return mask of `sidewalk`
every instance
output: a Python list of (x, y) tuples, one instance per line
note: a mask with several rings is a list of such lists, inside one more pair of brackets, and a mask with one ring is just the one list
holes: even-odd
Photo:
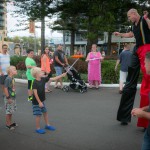
[[(106, 87), (110, 88), (115, 87), (119, 87), (119, 84), (101, 84), (100, 87)], [(17, 79), (16, 77), (15, 81), (19, 83), (23, 83), (27, 84), (27, 80), (25, 79)], [(63, 85), (68, 85), (69, 83), (68, 82), (64, 82)], [(141, 84), (139, 84), (138, 83), (137, 88), (140, 88), (141, 86)], [(54, 85), (55, 82), (51, 82), (51, 85)], [(89, 86), (88, 82), (87, 84), (86, 82), (87, 86)]]

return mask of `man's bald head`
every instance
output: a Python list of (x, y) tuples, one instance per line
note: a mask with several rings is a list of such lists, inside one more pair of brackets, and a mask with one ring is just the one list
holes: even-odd
[(132, 22), (133, 23), (138, 23), (139, 19), (140, 19), (140, 15), (139, 15), (137, 10), (133, 8), (131, 9), (127, 12), (127, 14), (128, 20)]
[(135, 9), (134, 8), (130, 9), (127, 13), (128, 14), (133, 14), (131, 13), (138, 14), (138, 11)]

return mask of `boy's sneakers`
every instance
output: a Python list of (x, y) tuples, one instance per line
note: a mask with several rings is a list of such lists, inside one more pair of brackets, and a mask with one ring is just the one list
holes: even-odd
[(17, 123), (13, 123), (9, 126), (16, 127), (18, 127), (18, 124)]
[(33, 100), (33, 96), (29, 96), (28, 98), (29, 99), (27, 100), (31, 102)]
[(9, 126), (6, 125), (6, 128), (10, 130), (14, 130), (16, 126), (17, 128), (18, 124), (17, 123), (13, 123)]
[(6, 125), (6, 128), (10, 130), (14, 130), (15, 128), (12, 126), (11, 125), (9, 126)]
[(40, 134), (45, 134), (47, 132), (43, 129), (36, 129), (36, 132)]
[(57, 129), (55, 127), (48, 125), (47, 126), (46, 124), (45, 129), (52, 131), (55, 131)]

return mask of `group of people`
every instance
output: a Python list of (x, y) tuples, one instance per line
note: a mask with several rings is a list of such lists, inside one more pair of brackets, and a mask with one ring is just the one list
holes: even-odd
[[(121, 122), (121, 125), (127, 125), (131, 120), (131, 116), (135, 116), (139, 117), (137, 126), (147, 128), (144, 137), (143, 145), (142, 146), (142, 150), (146, 150), (150, 149), (150, 124), (148, 124), (148, 120), (150, 120), (150, 113), (148, 112), (150, 103), (149, 101), (150, 89), (150, 20), (148, 17), (148, 13), (149, 12), (145, 11), (143, 16), (140, 16), (136, 9), (130, 9), (127, 13), (127, 17), (133, 24), (131, 31), (127, 33), (114, 32), (114, 35), (126, 38), (131, 37), (135, 37), (136, 41), (136, 44), (132, 53), (133, 54), (129, 53), (129, 49), (128, 45), (125, 45), (124, 50), (121, 54), (117, 63), (115, 70), (117, 69), (117, 65), (123, 60), (126, 55), (129, 60), (128, 69), (122, 65), (120, 73), (120, 93), (122, 93), (121, 99), (119, 107), (117, 114), (117, 120)], [(55, 128), (49, 124), (47, 111), (44, 103), (45, 99), (45, 92), (50, 92), (49, 85), (51, 81), (56, 81), (55, 88), (63, 88), (62, 79), (67, 73), (62, 73), (64, 66), (68, 64), (67, 58), (62, 50), (62, 46), (60, 44), (54, 54), (54, 66), (57, 76), (53, 78), (51, 76), (51, 72), (50, 65), (52, 62), (49, 56), (49, 50), (46, 46), (44, 53), (41, 57), (41, 68), (36, 67), (36, 63), (33, 58), (34, 54), (33, 50), (28, 49), (27, 53), (27, 57), (25, 61), (27, 71), (26, 73), (28, 81), (28, 100), (32, 100), (33, 113), (36, 117), (36, 132), (41, 134), (45, 133), (45, 130), (40, 128), (40, 119), (43, 112), (46, 123), (45, 129), (51, 130), (55, 130)], [(12, 122), (12, 113), (16, 110), (15, 91), (14, 77), (17, 73), (16, 66), (10, 66), (10, 58), (7, 52), (7, 45), (2, 45), (2, 52), (0, 55), (0, 81), (2, 88), (6, 111), (6, 127), (12, 130), (17, 124)], [(88, 63), (88, 79), (90, 88), (98, 88), (101, 82), (101, 62), (104, 58), (99, 51), (97, 53), (97, 45), (93, 44), (90, 52), (87, 56), (86, 60)], [(133, 106), (137, 87), (137, 83), (139, 75), (140, 69), (141, 68), (143, 76), (140, 93), (141, 98), (140, 107), (133, 109)], [(124, 88), (123, 85), (126, 78), (126, 82)], [(59, 87), (58, 82), (61, 82)]]
[[(41, 115), (43, 114), (46, 126), (45, 125), (45, 129), (51, 130), (54, 131), (56, 127), (51, 126), (48, 120), (48, 116), (46, 107), (44, 103), (45, 99), (45, 92), (51, 92), (50, 86), (50, 82), (52, 81), (56, 81), (54, 87), (62, 89), (63, 87), (62, 79), (66, 74), (67, 73), (63, 73), (63, 66), (68, 65), (68, 61), (66, 57), (64, 52), (62, 50), (62, 45), (58, 45), (57, 49), (54, 53), (52, 58), (50, 58), (50, 54), (49, 56), (50, 51), (48, 47), (45, 47), (44, 53), (41, 56), (41, 68), (37, 67), (36, 63), (34, 59), (34, 52), (32, 49), (28, 49), (27, 52), (27, 56), (25, 61), (26, 69), (26, 74), (28, 82), (28, 101), (32, 101), (33, 115), (35, 115), (36, 127), (36, 132), (40, 134), (44, 134), (45, 130), (40, 128), (40, 123)], [(17, 123), (12, 121), (12, 115), (16, 110), (17, 106), (16, 105), (16, 92), (14, 76), (17, 75), (17, 71), (15, 66), (11, 66), (10, 63), (10, 57), (7, 50), (8, 50), (8, 46), (4, 44), (2, 47), (2, 53), (0, 53), (0, 82), (2, 86), (3, 98), (4, 98), (6, 113), (6, 127), (11, 130), (14, 130), (17, 125), (18, 127)], [(88, 61), (88, 77), (91, 89), (94, 85), (97, 89), (98, 88), (101, 82), (101, 68), (100, 61), (104, 59), (101, 55), (101, 53), (96, 51), (97, 49), (97, 45), (93, 43), (91, 51), (88, 55), (86, 61)], [(56, 73), (56, 77), (52, 77), (51, 68), (50, 66), (53, 62)], [(60, 85), (57, 84), (60, 82)], [(95, 70), (92, 69), (95, 68)]]
[[(57, 76), (52, 78), (51, 75), (50, 65), (52, 62), (49, 56), (49, 49), (50, 48), (46, 47), (44, 53), (41, 57), (41, 68), (37, 67), (35, 62), (33, 58), (35, 52), (31, 49), (27, 50), (27, 57), (25, 61), (25, 64), (27, 69), (26, 74), (28, 81), (28, 101), (32, 101), (33, 115), (35, 115), (36, 127), (36, 132), (40, 134), (44, 134), (46, 132), (45, 130), (40, 128), (40, 123), (41, 115), (43, 114), (45, 122), (45, 129), (53, 131), (55, 130), (55, 127), (51, 126), (48, 120), (48, 116), (46, 107), (44, 103), (45, 99), (45, 92), (49, 92), (48, 86), (50, 81), (56, 81), (56, 85), (57, 85), (59, 80), (61, 86), (62, 81), (61, 77), (65, 77), (66, 73), (62, 73), (62, 66), (66, 63), (64, 58), (61, 52), (57, 52), (54, 56), (54, 61), (56, 69), (56, 72)], [(10, 130), (14, 130), (17, 125), (18, 127), (17, 123), (12, 121), (12, 115), (16, 110), (17, 106), (16, 105), (16, 92), (14, 76), (17, 75), (17, 71), (15, 66), (11, 66), (10, 63), (10, 57), (7, 50), (8, 50), (8, 46), (4, 44), (2, 47), (2, 51), (0, 54), (0, 82), (2, 86), (3, 97), (5, 105), (6, 119), (6, 127)], [(59, 45), (57, 51), (61, 50), (61, 45)], [(56, 65), (60, 63), (61, 67)], [(62, 58), (62, 60), (58, 60)]]

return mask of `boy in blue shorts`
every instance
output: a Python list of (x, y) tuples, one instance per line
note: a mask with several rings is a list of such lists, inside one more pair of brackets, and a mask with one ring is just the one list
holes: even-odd
[[(45, 76), (43, 71), (41, 71), (41, 68), (37, 67), (35, 67), (31, 69), (31, 73), (32, 75), (35, 79), (33, 83), (33, 98), (32, 102), (33, 110), (33, 115), (35, 115), (36, 125), (36, 132), (40, 134), (44, 134), (45, 133), (45, 129), (47, 129), (48, 130), (54, 131), (55, 129), (55, 127), (51, 126), (49, 123), (47, 110), (44, 102), (45, 100), (45, 83), (49, 81), (47, 80), (54, 81), (65, 76), (66, 74), (67, 73), (63, 73), (62, 75), (56, 77), (50, 78)], [(45, 124), (45, 128), (44, 130), (40, 128), (40, 123), (41, 117), (42, 113), (45, 121), (46, 126)]]

